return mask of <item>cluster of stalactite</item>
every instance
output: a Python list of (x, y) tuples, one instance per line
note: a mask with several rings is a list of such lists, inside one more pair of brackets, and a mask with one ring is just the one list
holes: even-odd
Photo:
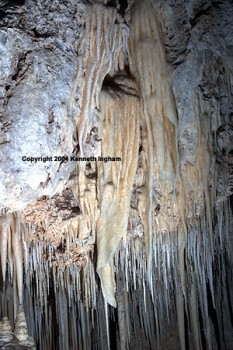
[[(228, 335), (222, 324), (230, 320), (230, 313), (232, 281), (232, 247), (229, 243), (230, 239), (228, 229), (230, 213), (227, 205), (223, 205), (221, 213), (216, 214), (223, 224), (215, 234), (214, 245), (214, 255), (211, 250), (211, 237), (208, 231), (206, 216), (196, 224), (188, 226), (188, 235), (184, 258), (185, 262), (184, 276), (181, 276), (179, 261), (178, 231), (159, 233), (153, 237), (152, 248), (151, 274), (149, 279), (145, 262), (146, 254), (144, 240), (138, 235), (128, 236), (125, 242), (121, 242), (114, 254), (114, 261), (117, 289), (116, 295), (118, 312), (119, 332), (119, 348), (130, 348), (130, 342), (137, 332), (136, 314), (147, 340), (152, 344), (157, 344), (158, 348), (162, 348), (166, 338), (166, 325), (180, 331), (181, 348), (187, 348), (187, 339), (198, 349), (205, 348), (212, 349), (218, 344), (219, 348), (223, 348)], [(25, 226), (21, 223), (19, 232), (15, 231), (17, 219), (15, 216), (13, 226), (9, 224), (7, 243), (5, 249), (3, 235), (1, 237), (1, 257), (2, 275), (7, 277), (1, 288), (1, 317), (8, 315), (12, 325), (17, 313), (18, 303), (23, 303), (28, 322), (29, 332), (37, 342), (38, 348), (42, 349), (59, 347), (59, 349), (88, 349), (92, 348), (101, 349), (111, 347), (111, 330), (109, 325), (116, 316), (112, 308), (108, 306), (104, 299), (97, 279), (94, 261), (90, 259), (84, 267), (74, 263), (64, 267), (53, 263), (55, 249), (51, 246), (45, 254), (38, 242), (29, 241), (25, 233)], [(180, 279), (184, 277), (184, 290)], [(19, 243), (11, 243), (14, 238)], [(22, 260), (17, 261), (19, 255)], [(22, 342), (25, 346), (25, 337)], [(3, 326), (7, 322), (3, 320)], [(8, 262), (6, 266), (6, 255)]]
[[(168, 324), (174, 329), (178, 329), (181, 349), (186, 350), (188, 341), (196, 349), (214, 349), (217, 341), (219, 348), (224, 349), (228, 335), (224, 325), (230, 324), (233, 301), (230, 291), (233, 287), (232, 270), (232, 241), (229, 228), (232, 222), (232, 215), (228, 200), (217, 202), (216, 184), (219, 168), (214, 157), (216, 125), (208, 124), (208, 106), (202, 108), (196, 95), (196, 123), (193, 127), (198, 131), (193, 160), (185, 164), (179, 155), (177, 111), (169, 79), (170, 68), (167, 64), (161, 36), (158, 16), (152, 0), (132, 2), (131, 10), (130, 31), (114, 7), (105, 7), (99, 4), (90, 6), (87, 22), (84, 52), (86, 56), (85, 68), (86, 82), (81, 91), (81, 103), (77, 126), (77, 139), (80, 156), (103, 156), (120, 157), (122, 162), (83, 162), (75, 169), (72, 182), (73, 192), (80, 205), (81, 212), (78, 224), (68, 228), (60, 245), (46, 244), (32, 239), (33, 227), (25, 224), (19, 213), (1, 212), (1, 267), (3, 282), (1, 294), (2, 312), (14, 314), (17, 303), (24, 305), (31, 335), (36, 339), (39, 349), (103, 349), (111, 347), (111, 321), (116, 315), (111, 306), (118, 308), (119, 348), (124, 349), (130, 348), (131, 339), (138, 329), (133, 315), (137, 314), (146, 339), (152, 344), (156, 341), (158, 348), (162, 348), (166, 337), (164, 324)], [(96, 246), (95, 252), (88, 254), (85, 263), (62, 260), (62, 255), (77, 238), (83, 246), (88, 239)], [(7, 295), (14, 295), (15, 304), (10, 307)], [(77, 88), (80, 73), (78, 69), (73, 89)], [(96, 275), (100, 277), (101, 289)], [(58, 330), (59, 338), (54, 335)]]

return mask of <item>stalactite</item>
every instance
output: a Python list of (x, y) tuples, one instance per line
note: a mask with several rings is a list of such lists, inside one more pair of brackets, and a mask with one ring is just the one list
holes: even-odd
[(13, 273), (14, 269), (16, 270), (17, 282), (18, 293), (20, 304), (22, 304), (23, 296), (23, 261), (22, 246), (22, 242), (20, 228), (20, 219), (16, 212), (16, 216), (10, 213), (1, 218), (2, 223), (1, 228), (1, 261), (3, 280), (5, 281), (7, 261), (8, 256), (8, 263), (10, 267), (10, 275), (13, 279)]
[(102, 132), (102, 136), (106, 141), (102, 146), (102, 154), (104, 155), (110, 151), (112, 156), (121, 158), (121, 161), (109, 163), (101, 162), (98, 168), (99, 180), (98, 188), (100, 203), (100, 218), (98, 228), (97, 244), (98, 248), (98, 257), (97, 270), (100, 276), (104, 295), (107, 301), (112, 305), (116, 305), (114, 298), (115, 291), (113, 287), (114, 286), (113, 265), (112, 256), (120, 240), (126, 232), (128, 223), (130, 197), (132, 189), (134, 176), (136, 171), (139, 136), (139, 105), (136, 98), (120, 96), (112, 97), (104, 92), (101, 97), (100, 109), (103, 120)]
[(18, 222), (17, 218), (13, 218), (14, 224), (14, 228), (12, 236), (12, 240), (13, 252), (15, 260), (15, 264), (17, 279), (17, 283), (19, 299), (20, 304), (22, 304), (23, 294), (23, 264), (22, 245), (21, 234), (19, 231), (20, 227), (20, 223), (19, 225)]
[[(139, 211), (143, 222), (145, 238), (145, 242), (147, 249), (147, 267), (149, 275), (151, 275), (152, 249), (153, 223), (154, 204), (156, 199), (154, 193), (155, 181), (159, 184), (160, 190), (163, 194), (161, 210), (165, 214), (159, 216), (158, 220), (165, 220), (158, 223), (159, 229), (170, 229), (168, 221), (166, 218), (166, 203), (169, 199), (176, 176), (176, 169), (178, 165), (176, 139), (176, 111), (168, 76), (169, 68), (166, 63), (165, 54), (161, 38), (157, 15), (154, 3), (151, 1), (140, 2), (135, 0), (132, 10), (132, 19), (131, 24), (132, 30), (129, 41), (129, 60), (131, 73), (136, 77), (141, 95), (141, 105), (142, 145), (144, 152), (144, 169), (148, 174), (144, 193), (140, 196)], [(145, 21), (141, 22), (142, 14)]]
[[(83, 156), (85, 152), (83, 148), (90, 125), (89, 124), (90, 116), (93, 112), (93, 110), (98, 104), (99, 93), (105, 76), (115, 67), (123, 68), (121, 58), (127, 33), (120, 17), (119, 17), (115, 8), (107, 8), (101, 5), (92, 5), (89, 10), (89, 15), (87, 16), (86, 29), (86, 43), (87, 47), (84, 49), (87, 53), (86, 62), (85, 60), (86, 73), (85, 86), (83, 87), (81, 100), (82, 102), (78, 124), (78, 136), (81, 156)], [(117, 21), (123, 24), (120, 25), (115, 24)]]
[[(211, 244), (202, 233), (207, 231), (205, 225), (202, 232), (198, 229), (188, 228), (188, 237), (186, 257), (185, 278), (186, 298), (184, 299), (180, 277), (177, 240), (175, 233), (158, 233), (153, 238), (153, 248), (152, 263), (154, 267), (152, 271), (152, 281), (148, 281), (148, 275), (146, 271), (144, 242), (136, 236), (132, 239), (128, 237), (125, 242), (121, 242), (114, 256), (117, 276), (122, 276), (122, 288), (128, 296), (121, 298), (122, 308), (128, 312), (125, 329), (128, 340), (132, 339), (133, 330), (130, 326), (134, 311), (133, 305), (138, 305), (140, 319), (147, 338), (153, 341), (153, 329), (156, 329), (156, 341), (162, 346), (165, 337), (162, 325), (168, 321), (175, 328), (178, 320), (180, 331), (180, 338), (184, 340), (184, 314), (188, 313), (192, 333), (195, 339), (196, 348), (201, 349), (200, 339), (199, 310), (200, 310), (206, 337), (209, 341), (208, 349), (211, 349), (211, 330), (212, 324), (209, 313), (207, 290), (209, 275), (208, 265), (212, 258), (211, 250), (205, 249)], [(26, 279), (29, 295), (33, 295), (37, 333), (37, 338), (41, 348), (51, 347), (52, 339), (47, 336), (42, 338), (42, 328), (50, 329), (51, 308), (47, 306), (46, 300), (49, 296), (51, 280), (54, 286), (57, 320), (61, 335), (60, 342), (60, 349), (77, 348), (77, 342), (82, 342), (78, 345), (85, 350), (91, 346), (88, 339), (84, 344), (80, 338), (86, 338), (85, 334), (89, 334), (90, 340), (93, 337), (90, 324), (95, 325), (95, 315), (99, 313), (99, 293), (96, 283), (95, 272), (91, 260), (87, 263), (84, 274), (79, 267), (72, 264), (63, 269), (51, 263), (50, 268), (43, 261), (41, 247), (36, 242), (30, 241), (31, 248), (34, 252), (34, 257), (30, 264), (30, 280)], [(218, 269), (213, 273), (218, 293), (215, 292), (216, 308), (219, 321), (222, 317), (220, 302), (222, 297), (221, 286), (222, 282), (218, 275), (223, 269), (220, 264)], [(76, 311), (78, 316), (80, 330), (77, 334), (76, 317)], [(224, 230), (222, 234), (223, 241), (226, 242), (228, 232)], [(104, 340), (108, 333), (99, 336)], [(73, 337), (66, 338), (70, 331)], [(72, 325), (69, 331), (66, 327), (68, 324)], [(154, 289), (149, 293), (149, 286)], [(223, 326), (219, 322), (219, 330)], [(33, 235), (33, 229), (28, 235)], [(50, 249), (51, 254), (54, 255), (54, 251)], [(187, 345), (183, 342), (183, 349)], [(103, 316), (99, 315), (102, 320)]]
[(7, 255), (7, 241), (9, 232), (8, 231), (9, 226), (5, 223), (3, 223), (1, 227), (1, 263), (2, 271), (3, 281), (5, 281), (6, 273)]

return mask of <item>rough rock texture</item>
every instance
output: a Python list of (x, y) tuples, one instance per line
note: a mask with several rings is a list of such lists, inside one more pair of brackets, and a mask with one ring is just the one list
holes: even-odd
[[(232, 279), (233, 137), (233, 8), (231, 0), (133, 0), (129, 1), (21, 0), (15, 1), (3, 0), (0, 4), (0, 146), (1, 272), (4, 281), (0, 289), (1, 305), (0, 316), (10, 315), (13, 320), (18, 299), (23, 293), (26, 317), (29, 321), (29, 331), (35, 339), (39, 349), (115, 349), (142, 349), (232, 349)], [(65, 161), (72, 155), (80, 157), (121, 157), (121, 162), (87, 160), (83, 161)], [(22, 161), (23, 157), (53, 157), (36, 161)], [(104, 300), (100, 291), (96, 270), (100, 277)], [(106, 302), (118, 308), (115, 312)], [(11, 297), (15, 304), (9, 307)]]
[(75, 128), (75, 119), (78, 109), (78, 86), (73, 93), (74, 78), (77, 67), (80, 38), (83, 32), (84, 22), (82, 15), (82, 6), (76, 2), (67, 4), (57, 2), (49, 3), (29, 1), (25, 4), (5, 1), (1, 7), (1, 59), (0, 63), (1, 91), (0, 107), (1, 111), (1, 164), (0, 171), (2, 180), (0, 189), (1, 193), (0, 205), (17, 210), (40, 196), (53, 193), (60, 179), (66, 180), (70, 171), (67, 166), (61, 165), (59, 161), (36, 162), (22, 161), (22, 157), (51, 157), (72, 154), (73, 148), (73, 135)]

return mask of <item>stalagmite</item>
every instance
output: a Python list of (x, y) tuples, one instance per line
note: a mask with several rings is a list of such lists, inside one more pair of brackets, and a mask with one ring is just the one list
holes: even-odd
[(13, 334), (11, 326), (9, 321), (6, 316), (0, 322), (0, 346), (4, 345), (1, 343), (6, 343), (12, 341), (13, 337)]
[(34, 341), (33, 338), (28, 335), (28, 330), (27, 323), (25, 318), (25, 314), (22, 306), (19, 306), (19, 307), (15, 324), (14, 335), (19, 341), (21, 343), (24, 345), (32, 347), (35, 349), (34, 345)]

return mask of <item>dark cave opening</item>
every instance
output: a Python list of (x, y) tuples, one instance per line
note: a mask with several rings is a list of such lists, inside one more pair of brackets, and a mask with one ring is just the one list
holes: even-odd
[(188, 328), (189, 324), (188, 319), (186, 312), (184, 312), (185, 326), (185, 342), (186, 350), (189, 350), (190, 349), (189, 344), (189, 326)]
[(221, 347), (221, 341), (220, 339), (221, 333), (219, 329), (218, 318), (217, 316), (215, 306), (214, 308), (210, 287), (208, 282), (207, 285), (207, 292), (208, 306), (208, 310), (210, 317), (211, 320), (213, 324), (215, 336), (216, 336), (216, 340), (218, 345), (219, 350)]
[(123, 17), (127, 9), (128, 5), (128, 0), (119, 0), (119, 4), (120, 8), (119, 7), (119, 12)]
[(52, 316), (52, 320), (53, 318), (54, 322), (52, 322), (52, 327), (51, 331), (52, 335), (53, 349), (59, 349), (59, 337), (55, 336), (58, 334), (59, 334), (59, 330), (58, 325), (56, 321), (57, 317), (56, 319), (56, 296), (54, 290), (54, 282), (52, 278), (50, 278), (50, 286), (48, 298), (48, 302), (50, 305)]
[(0, 7), (4, 9), (5, 10), (6, 10), (10, 7), (15, 6), (23, 6), (25, 4), (25, 0), (5, 0), (7, 1), (2, 1), (2, 4), (0, 4)]
[(5, 14), (7, 13), (1, 10), (0, 11), (0, 20), (6, 17), (7, 14)]
[[(229, 310), (230, 319), (232, 326), (233, 324), (233, 305), (231, 301), (232, 297), (232, 291), (228, 283), (226, 283), (226, 292), (228, 300)], [(231, 266), (230, 261), (229, 263), (226, 257), (226, 273), (227, 281), (230, 276), (231, 274)]]
[(110, 341), (110, 346), (111, 350), (118, 350), (117, 347), (117, 341), (118, 331), (117, 333), (118, 327), (118, 319), (117, 310), (112, 308), (112, 314), (109, 318), (109, 323)]
[(25, 0), (8, 0), (8, 2), (9, 4), (21, 6), (25, 4)]
[(128, 7), (128, 0), (109, 0), (106, 5), (106, 6), (115, 7), (117, 6), (117, 9), (120, 15), (124, 16), (126, 11)]
[(203, 346), (205, 350), (206, 348), (206, 340), (204, 328), (204, 324), (201, 311), (199, 307), (199, 319), (200, 329), (201, 343)]

